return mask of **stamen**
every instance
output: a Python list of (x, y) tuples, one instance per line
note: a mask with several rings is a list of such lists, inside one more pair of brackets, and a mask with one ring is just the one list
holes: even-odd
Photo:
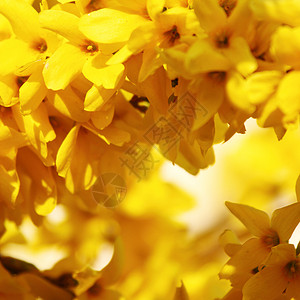
[(229, 37), (227, 33), (223, 32), (221, 33), (216, 35), (215, 38), (215, 43), (217, 48), (228, 48), (229, 46)]
[(211, 72), (207, 73), (207, 76), (211, 79), (212, 79), (217, 82), (220, 83), (224, 81), (226, 77), (226, 72), (214, 71), (215, 72)]
[(101, 2), (101, 0), (92, 0), (86, 5), (85, 9), (86, 13), (89, 13), (100, 9), (105, 7)]
[(261, 238), (263, 244), (269, 248), (271, 248), (278, 245), (280, 243), (280, 239), (276, 231), (270, 229), (268, 233), (262, 237)]
[(223, 8), (225, 12), (228, 17), (231, 15), (232, 11), (235, 7), (237, 3), (237, 0), (219, 0), (219, 5)]
[(297, 259), (292, 261), (291, 261), (287, 264), (286, 264), (284, 268), (284, 272), (285, 276), (289, 279), (293, 279), (299, 276), (300, 274), (300, 263)]
[(82, 45), (81, 46), (82, 51), (86, 53), (93, 54), (91, 55), (96, 54), (94, 53), (99, 51), (98, 47), (94, 42), (90, 41), (86, 41), (86, 44)]
[(177, 30), (177, 26), (175, 25), (174, 25), (171, 30), (165, 32), (164, 35), (165, 36), (168, 38), (168, 42), (171, 46), (172, 45), (174, 44), (176, 40), (180, 38), (180, 35)]
[(27, 76), (18, 76), (16, 79), (16, 83), (19, 89), (20, 88), (21, 88), (22, 85), (26, 82), (29, 77)]
[(40, 53), (44, 53), (47, 49), (47, 44), (45, 40), (41, 39), (40, 41), (36, 42), (33, 43), (32, 48), (40, 52)]

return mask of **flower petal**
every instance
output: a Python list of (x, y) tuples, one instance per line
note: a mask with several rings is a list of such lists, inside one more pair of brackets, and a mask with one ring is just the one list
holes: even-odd
[(254, 275), (253, 270), (260, 266), (263, 262), (268, 256), (270, 252), (261, 242), (258, 238), (252, 238), (244, 243), (238, 251), (229, 260), (222, 269), (219, 275), (220, 279), (227, 279), (231, 281), (231, 285), (236, 288), (241, 289), (246, 282)]
[(75, 121), (80, 122), (87, 122), (90, 117), (90, 113), (84, 110), (84, 105), (82, 99), (75, 93), (71, 87), (67, 87), (65, 90), (49, 93), (47, 99), (48, 97), (49, 102), (60, 112), (64, 115)]
[(285, 281), (280, 267), (266, 267), (258, 273), (247, 281), (244, 286), (242, 291), (243, 293), (243, 300), (255, 300), (262, 299), (266, 300), (277, 299), (283, 292), (287, 286), (287, 282)]
[(79, 27), (80, 31), (84, 34), (90, 39), (96, 42), (103, 43), (119, 43), (126, 42), (129, 38), (133, 30), (139, 26), (147, 22), (146, 19), (138, 15), (130, 14), (120, 11), (108, 8), (104, 8), (82, 16), (79, 23)]
[(80, 19), (76, 16), (70, 13), (64, 11), (54, 10), (45, 10), (39, 14), (39, 20), (42, 27), (50, 30), (59, 34), (67, 39), (72, 42), (79, 45), (84, 43), (86, 37), (80, 32), (78, 27)]
[(217, 28), (222, 26), (227, 23), (226, 22), (227, 17), (225, 11), (219, 6), (218, 1), (212, 0), (195, 0), (193, 1), (193, 5), (195, 12), (196, 16), (197, 16), (199, 21), (202, 28), (209, 32), (212, 31)]
[(19, 0), (12, 1), (8, 0), (2, 0), (0, 3), (0, 13), (2, 14), (9, 20), (14, 32), (15, 32), (16, 36), (25, 41), (30, 42), (35, 41), (39, 41), (40, 37), (39, 33), (40, 29), (38, 18), (38, 13), (30, 4), (25, 1)]
[(278, 105), (284, 114), (298, 114), (300, 111), (300, 90), (294, 87), (297, 87), (300, 80), (300, 71), (292, 71), (294, 72), (290, 72), (284, 76), (279, 85), (276, 97), (278, 101)]
[(113, 89), (106, 89), (102, 86), (98, 87), (94, 85), (86, 94), (85, 100), (84, 103), (84, 110), (89, 111), (96, 111), (100, 110), (104, 103), (110, 99), (115, 93), (116, 91)]
[(273, 35), (272, 37), (270, 50), (274, 57), (281, 63), (298, 68), (300, 65), (299, 61), (300, 51), (300, 27), (292, 28), (285, 26), (280, 26)]
[(71, 81), (75, 79), (81, 72), (84, 64), (86, 60), (84, 53), (77, 47), (68, 43), (65, 43), (48, 59), (43, 70), (43, 75), (46, 85), (48, 89), (56, 90), (65, 89)]
[(273, 212), (271, 220), (271, 228), (275, 230), (278, 234), (280, 238), (280, 242), (283, 243), (289, 242), (288, 241), (297, 225), (299, 224), (300, 220), (300, 203), (295, 203), (290, 205), (289, 205), (276, 210)]
[(17, 81), (16, 75), (10, 74), (9, 75), (2, 77), (0, 81), (0, 105), (7, 107), (13, 106), (15, 104), (19, 101), (17, 94), (18, 90)]
[(186, 55), (186, 59), (185, 66), (190, 72), (192, 74), (202, 73), (207, 72), (219, 70), (217, 71), (227, 71), (230, 67), (230, 63), (226, 57), (225, 57), (218, 51), (206, 40), (199, 40), (192, 45), (188, 51)]
[(260, 19), (267, 21), (275, 21), (279, 23), (295, 26), (300, 26), (300, 21), (298, 17), (300, 13), (300, 2), (293, 0), (286, 0), (282, 1), (266, 0), (262, 1), (260, 0), (253, 0), (250, 2), (250, 6), (256, 16)]
[(249, 101), (248, 95), (246, 92), (246, 82), (242, 75), (241, 75), (237, 72), (231, 72), (229, 77), (229, 74), (226, 86), (226, 90), (229, 101), (237, 108), (242, 111), (243, 111), (248, 114), (252, 114), (255, 110), (255, 106)]
[(37, 57), (37, 52), (32, 49), (30, 49), (26, 43), (20, 40), (15, 39), (11, 38), (0, 42), (0, 57), (6, 59), (1, 59), (0, 70), (0, 76), (4, 76), (15, 71), (20, 67), (30, 62), (35, 61)]
[(223, 52), (226, 57), (230, 60), (233, 65), (243, 76), (247, 76), (254, 72), (257, 68), (257, 64), (256, 60), (252, 54), (248, 45), (246, 41), (241, 37), (232, 37), (230, 40), (230, 46), (227, 48), (223, 49)]
[(22, 113), (27, 114), (31, 113), (32, 111), (36, 109), (45, 97), (47, 93), (47, 89), (44, 82), (42, 75), (42, 71), (43, 65), (40, 65), (28, 79), (21, 87), (19, 90), (19, 96), (21, 109)]
[(162, 12), (165, 5), (165, 0), (147, 0), (147, 10), (150, 17), (153, 21), (156, 19), (157, 15), (161, 13)]
[(225, 203), (228, 209), (241, 221), (252, 234), (259, 237), (264, 235), (265, 231), (269, 229), (270, 227), (270, 223), (269, 216), (264, 212), (255, 208), (251, 207), (250, 206), (241, 204), (229, 202), (225, 202)]
[(102, 86), (106, 89), (112, 89), (116, 88), (120, 81), (123, 75), (125, 68), (123, 64), (116, 64), (108, 66), (107, 67), (106, 63), (109, 57), (100, 54), (88, 60), (85, 64), (82, 71), (84, 76), (93, 83), (98, 86)]
[(280, 71), (273, 70), (269, 71), (255, 72), (248, 77), (246, 81), (247, 87), (247, 93), (249, 100), (252, 104), (259, 104), (265, 102), (271, 95), (275, 93), (277, 87), (282, 77), (282, 73)]

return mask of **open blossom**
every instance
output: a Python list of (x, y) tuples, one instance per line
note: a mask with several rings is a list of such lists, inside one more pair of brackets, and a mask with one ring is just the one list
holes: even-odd
[(220, 278), (229, 279), (233, 287), (241, 289), (247, 281), (263, 267), (265, 261), (270, 254), (273, 248), (280, 244), (286, 244), (291, 236), (294, 230), (300, 221), (300, 203), (293, 204), (278, 209), (273, 212), (271, 220), (270, 220), (268, 215), (264, 212), (246, 205), (234, 203), (226, 202), (226, 204), (229, 209), (246, 227), (255, 237), (248, 240), (242, 245), (236, 253), (234, 253), (219, 274)]
[(276, 299), (281, 296), (284, 296), (288, 299), (299, 299), (300, 295), (299, 285), (300, 283), (300, 260), (293, 245), (284, 244), (286, 245), (279, 245), (273, 248), (270, 256), (265, 263), (264, 268), (250, 279), (245, 285), (243, 289), (244, 300), (264, 299), (269, 300)]

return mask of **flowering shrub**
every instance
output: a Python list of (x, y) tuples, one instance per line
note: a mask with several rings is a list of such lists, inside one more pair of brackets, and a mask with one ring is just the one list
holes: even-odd
[[(298, 130), (300, 106), (300, 63), (300, 2), (291, 0), (143, 0), (136, 1), (111, 0), (0, 0), (0, 195), (1, 207), (0, 216), (1, 248), (6, 249), (12, 243), (25, 243), (29, 247), (59, 245), (64, 252), (63, 258), (45, 272), (26, 261), (0, 253), (0, 299), (172, 299), (179, 300), (208, 298), (213, 295), (192, 287), (192, 278), (197, 278), (197, 271), (206, 269), (205, 261), (222, 260), (221, 254), (212, 255), (199, 251), (207, 244), (208, 236), (189, 237), (187, 226), (174, 217), (194, 206), (188, 194), (152, 178), (164, 158), (195, 175), (215, 162), (214, 145), (231, 140), (236, 134), (246, 132), (245, 123), (250, 118), (256, 119), (259, 127), (272, 128), (280, 144), (291, 132)], [(255, 236), (242, 244), (227, 230), (220, 238), (230, 259), (218, 275), (230, 281), (232, 288), (222, 299), (300, 299), (300, 274), (299, 249), (288, 242), (300, 219), (300, 205), (296, 202), (275, 210), (270, 221), (266, 213), (245, 204), (226, 202), (227, 207)], [(271, 170), (268, 180), (254, 176), (248, 190), (261, 196), (268, 194), (267, 204), (271, 203), (282, 183), (276, 173), (280, 166), (272, 160), (265, 165)], [(291, 169), (293, 188), (300, 169), (299, 153), (295, 152), (290, 164), (282, 157), (284, 167)], [(25, 222), (36, 224), (36, 240), (25, 241), (21, 233)], [(112, 250), (110, 259), (104, 267), (97, 269), (94, 264), (96, 259), (107, 247)], [(66, 214), (65, 219), (57, 224), (50, 221), (49, 216), (58, 206)], [(299, 134), (289, 142), (290, 148), (299, 149)], [(140, 183), (146, 191), (132, 195)], [(300, 185), (299, 178), (295, 189), (299, 201)]]

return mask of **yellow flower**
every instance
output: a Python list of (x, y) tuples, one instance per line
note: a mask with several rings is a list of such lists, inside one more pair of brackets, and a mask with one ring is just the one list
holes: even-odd
[(182, 39), (183, 40), (189, 36), (191, 37), (193, 33), (193, 26), (195, 27), (196, 20), (189, 9), (178, 7), (170, 8), (163, 12), (163, 2), (159, 3), (159, 0), (157, 3), (152, 5), (152, 12), (148, 6), (148, 10), (151, 20), (144, 25), (137, 28), (132, 34), (127, 45), (128, 49), (134, 54), (143, 52), (143, 60), (139, 74), (139, 82), (144, 81), (148, 76), (153, 74), (163, 63), (159, 54), (159, 50), (169, 48), (178, 45)]
[(46, 57), (50, 54), (54, 47), (56, 40), (52, 34), (40, 28), (38, 17), (38, 13), (27, 2), (20, 0), (15, 1), (2, 1), (0, 5), (0, 12), (8, 19), (15, 34), (0, 43), (0, 47), (1, 57), (8, 57), (0, 67), (1, 81), (0, 85), (1, 105), (7, 106), (11, 106), (20, 101), (21, 109), (22, 113), (27, 114), (36, 109), (45, 97), (47, 93), (47, 89), (42, 76), (42, 71)]
[(229, 209), (247, 228), (256, 238), (252, 238), (243, 244), (241, 248), (236, 252), (223, 268), (220, 274), (220, 278), (229, 279), (231, 282), (233, 287), (241, 289), (247, 280), (257, 272), (264, 261), (268, 256), (272, 248), (283, 243), (287, 243), (289, 239), (300, 220), (300, 203), (295, 203), (285, 207), (275, 210), (272, 215), (271, 221), (266, 213), (262, 211), (245, 205), (227, 202), (225, 203)]
[(243, 289), (243, 299), (248, 300), (271, 300), (276, 299), (282, 295), (289, 299), (298, 299), (300, 296), (299, 283), (300, 285), (300, 260), (293, 245), (287, 244), (285, 245), (279, 245), (273, 248), (270, 256), (266, 262), (264, 268), (261, 270), (246, 283)]
[(216, 1), (212, 0), (205, 1), (195, 0), (194, 3), (195, 14), (197, 15), (200, 25), (204, 29), (207, 34), (206, 38), (200, 37), (189, 49), (186, 56), (186, 68), (190, 69), (191, 74), (195, 74), (214, 71), (226, 71), (232, 68), (236, 69), (240, 73), (245, 77), (255, 71), (257, 67), (257, 63), (255, 59), (252, 55), (248, 45), (246, 41), (240, 32), (242, 29), (236, 26), (241, 22), (242, 26), (248, 26), (244, 24), (242, 20), (244, 13), (240, 13), (239, 6), (243, 7), (245, 5), (243, 1), (239, 2), (228, 18), (226, 12)]
[[(107, 61), (118, 48), (117, 42), (122, 42), (124, 38), (124, 28), (123, 35), (121, 40), (115, 39), (108, 35), (104, 35), (105, 30), (99, 28), (95, 31), (94, 24), (98, 16), (104, 22), (109, 17), (105, 15), (97, 16), (103, 10), (83, 16), (81, 19), (74, 15), (64, 11), (48, 10), (40, 13), (39, 18), (42, 26), (61, 35), (67, 39), (54, 53), (47, 61), (43, 70), (43, 75), (46, 85), (49, 89), (56, 90), (64, 89), (77, 77), (82, 73), (89, 80), (98, 86), (102, 86), (107, 89), (114, 89), (117, 85), (122, 77), (124, 70), (123, 64), (106, 65)], [(100, 29), (104, 37), (96, 36), (92, 33), (99, 32)], [(99, 43), (116, 43), (112, 46), (104, 45)], [(110, 20), (115, 20), (118, 16), (112, 14)], [(126, 16), (123, 16), (124, 22), (126, 22)], [(102, 24), (104, 29), (108, 24)]]

